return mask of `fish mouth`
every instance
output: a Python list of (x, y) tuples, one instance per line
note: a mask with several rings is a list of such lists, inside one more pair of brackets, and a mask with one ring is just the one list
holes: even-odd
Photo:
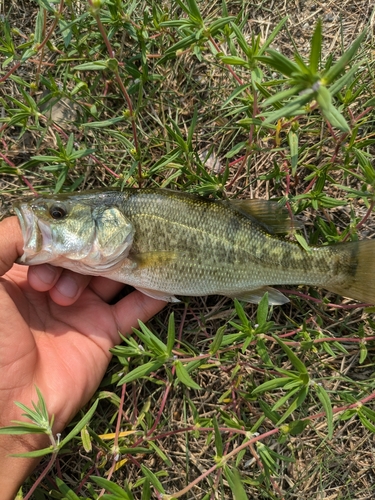
[(15, 203), (13, 206), (15, 213), (18, 218), (20, 225), (24, 243), (23, 248), (24, 252), (22, 256), (17, 259), (17, 263), (24, 264), (27, 262), (27, 256), (28, 256), (26, 251), (28, 247), (30, 241), (32, 237), (34, 222), (34, 217), (33, 213), (31, 209), (25, 205), (20, 203)]
[(23, 248), (24, 254), (18, 258), (16, 262), (20, 264), (40, 264), (51, 260), (50, 245), (51, 239), (51, 231), (47, 224), (40, 224), (31, 207), (24, 203), (15, 203), (13, 206), (15, 213), (19, 221), (24, 242)]

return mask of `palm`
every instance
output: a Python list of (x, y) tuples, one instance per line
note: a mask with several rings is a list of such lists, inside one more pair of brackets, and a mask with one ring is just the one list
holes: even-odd
[[(0, 404), (10, 405), (16, 400), (28, 405), (35, 396), (35, 385), (40, 389), (46, 400), (49, 411), (55, 415), (56, 430), (61, 430), (77, 411), (92, 395), (101, 380), (110, 358), (109, 348), (119, 341), (118, 330), (124, 333), (137, 324), (137, 317), (146, 319), (163, 307), (162, 302), (147, 298), (138, 292), (134, 292), (113, 306), (108, 305), (101, 296), (108, 298), (118, 290), (119, 285), (103, 278), (94, 278), (78, 300), (72, 305), (66, 307), (60, 306), (53, 302), (48, 293), (35, 292), (27, 282), (27, 269), (15, 264), (0, 282), (0, 371), (3, 375), (0, 379)], [(96, 293), (99, 285), (104, 289), (103, 294)], [(13, 418), (20, 418), (16, 412)]]

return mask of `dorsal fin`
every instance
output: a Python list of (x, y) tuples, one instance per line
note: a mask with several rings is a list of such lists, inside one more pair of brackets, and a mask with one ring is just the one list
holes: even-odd
[(265, 230), (271, 234), (286, 234), (292, 232), (293, 230), (301, 227), (301, 223), (293, 219), (286, 208), (282, 206), (276, 201), (257, 199), (245, 199), (243, 200), (228, 200), (227, 202), (229, 206), (247, 217), (254, 219), (265, 228)]

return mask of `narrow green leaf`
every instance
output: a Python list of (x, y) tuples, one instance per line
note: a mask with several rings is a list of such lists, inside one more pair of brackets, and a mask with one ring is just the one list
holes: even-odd
[(273, 366), (273, 362), (268, 354), (268, 350), (263, 338), (261, 336), (257, 336), (256, 343), (256, 349), (258, 354), (261, 358), (264, 364), (268, 366)]
[(284, 18), (280, 20), (280, 21), (273, 30), (262, 46), (259, 50), (258, 52), (258, 56), (261, 56), (264, 52), (271, 44), (283, 27), (289, 18), (289, 16), (285, 16)]
[(296, 62), (299, 67), (300, 73), (302, 75), (307, 75), (310, 80), (313, 76), (311, 73), (310, 69), (306, 64), (303, 59), (297, 51), (294, 55), (294, 58)]
[(288, 140), (290, 149), (291, 163), (292, 171), (292, 175), (295, 175), (296, 173), (298, 162), (298, 135), (295, 131), (291, 130), (288, 134)]
[(37, 50), (33, 48), (29, 48), (31, 49), (27, 49), (23, 54), (20, 62), (23, 63), (27, 61), (30, 58), (36, 55), (37, 54)]
[(228, 481), (230, 487), (233, 494), (233, 500), (250, 500), (246, 493), (242, 483), (240, 475), (237, 469), (233, 467), (230, 469), (226, 464), (224, 467), (224, 474)]
[(311, 253), (312, 249), (311, 248), (305, 239), (301, 234), (295, 233), (294, 236), (300, 245), (306, 252)]
[(53, 7), (53, 3), (48, 1), (49, 0), (37, 0), (37, 2), (40, 6), (45, 8), (45, 9), (51, 13), (55, 13), (56, 12), (54, 8)]
[(181, 362), (177, 360), (173, 363), (176, 368), (176, 375), (180, 382), (181, 382), (188, 387), (198, 390), (202, 388), (192, 379), (184, 366)]
[(280, 417), (280, 416), (277, 412), (272, 410), (270, 406), (265, 402), (263, 400), (259, 399), (258, 401), (263, 413), (264, 413), (265, 417), (269, 418), (273, 424), (275, 424), (279, 421)]
[(45, 429), (38, 425), (29, 423), (20, 422), (19, 425), (9, 426), (5, 426), (7, 427), (0, 428), (0, 435), (19, 435), (33, 433), (45, 433)]
[(169, 317), (168, 325), (167, 344), (167, 353), (170, 358), (175, 342), (175, 330), (174, 313), (172, 312)]
[(143, 377), (154, 371), (158, 370), (164, 363), (157, 361), (151, 361), (137, 367), (122, 378), (120, 380), (117, 385), (122, 385), (133, 381)]
[(294, 62), (289, 59), (279, 52), (273, 49), (268, 48), (267, 51), (270, 57), (265, 57), (263, 56), (259, 58), (263, 63), (268, 64), (275, 69), (281, 73), (291, 78), (295, 74), (299, 74), (299, 66)]
[[(200, 11), (198, 5), (195, 0), (186, 0), (188, 7), (188, 11), (189, 17), (190, 17), (197, 21), (200, 21), (200, 23), (203, 27), (203, 19)], [(178, 0), (177, 0), (179, 4), (183, 3)]]
[[(159, 456), (166, 465), (166, 466), (171, 467), (172, 465), (171, 461), (169, 459), (165, 453), (157, 446), (155, 442), (151, 441), (149, 441), (149, 445), (152, 450), (147, 450), (146, 453), (154, 452)], [(137, 453), (132, 449), (130, 449), (132, 454)]]
[(306, 367), (304, 364), (294, 353), (280, 338), (274, 335), (275, 339), (287, 355), (290, 361), (294, 367), (300, 374), (304, 375), (308, 375), (308, 372)]
[(81, 437), (82, 443), (84, 450), (88, 453), (92, 451), (92, 444), (90, 435), (87, 428), (87, 425), (85, 425), (81, 431)]
[(148, 468), (141, 464), (141, 467), (142, 471), (145, 476), (159, 493), (165, 493), (165, 491), (162, 485), (156, 475), (151, 472)]
[(35, 387), (38, 398), (37, 406), (40, 411), (41, 415), (47, 423), (49, 420), (49, 415), (47, 407), (43, 396), (40, 390), (36, 385)]
[(322, 24), (320, 18), (316, 25), (311, 42), (311, 48), (309, 60), (309, 64), (310, 70), (314, 73), (318, 72), (321, 55), (322, 37)]
[(236, 66), (234, 65), (246, 67), (248, 66), (248, 62), (241, 58), (237, 56), (219, 56), (220, 60), (225, 64)]
[(357, 148), (353, 148), (353, 151), (358, 161), (360, 167), (362, 171), (365, 176), (366, 180), (369, 184), (371, 184), (375, 183), (375, 171), (373, 165), (372, 166), (371, 156), (367, 155), (361, 150)]
[(211, 36), (215, 36), (219, 31), (231, 22), (234, 18), (233, 16), (228, 16), (221, 18), (214, 21), (209, 25), (209, 31), (211, 35)]
[(353, 43), (349, 49), (345, 51), (338, 61), (332, 66), (324, 76), (324, 83), (328, 84), (335, 80), (338, 75), (344, 70), (346, 66), (351, 60), (359, 48), (367, 32), (363, 31)]
[(266, 292), (263, 296), (261, 300), (258, 305), (257, 312), (257, 324), (260, 326), (266, 323), (268, 314), (268, 308), (269, 304), (268, 299), (268, 292)]
[(105, 60), (102, 60), (98, 61), (85, 63), (78, 65), (73, 68), (73, 71), (102, 71), (107, 69), (107, 61)]
[(44, 456), (50, 454), (52, 454), (55, 450), (53, 446), (48, 446), (50, 447), (46, 448), (29, 452), (15, 454), (10, 455), (14, 457), (33, 458), (36, 458)]
[(222, 438), (216, 417), (214, 416), (212, 420), (214, 429), (215, 442), (216, 454), (217, 457), (222, 458), (223, 454), (223, 445)]
[[(308, 392), (308, 387), (304, 387), (294, 398), (290, 404), (288, 409), (287, 410), (283, 415), (277, 424), (277, 426), (281, 426), (279, 425), (286, 420), (298, 407), (300, 407), (303, 402), (307, 396)], [(288, 395), (288, 400), (297, 391), (295, 390), (296, 391), (291, 391)], [(278, 405), (274, 405), (273, 409), (277, 409), (276, 407), (282, 406), (283, 405), (276, 406)]]
[(265, 382), (253, 390), (251, 394), (254, 395), (271, 390), (282, 387), (288, 383), (292, 379), (285, 377), (281, 378), (276, 378)]
[(124, 489), (119, 486), (111, 481), (108, 480), (103, 478), (94, 476), (90, 476), (91, 480), (93, 480), (97, 485), (111, 493), (115, 495), (120, 499), (129, 500), (129, 496), (124, 490)]
[(238, 44), (244, 53), (245, 54), (249, 57), (249, 56), (252, 52), (252, 49), (247, 42), (243, 33), (241, 29), (233, 22), (232, 21), (231, 26), (231, 27), (235, 35), (236, 41), (237, 39)]
[(299, 93), (303, 88), (304, 87), (300, 84), (299, 84), (283, 91), (277, 93), (268, 98), (262, 103), (261, 102), (261, 107), (265, 107), (269, 105), (277, 103), (294, 95), (298, 95)]
[(141, 329), (141, 333), (139, 330), (133, 328), (134, 333), (138, 335), (143, 334), (143, 337), (141, 337), (145, 343), (151, 341), (152, 341), (153, 345), (157, 346), (160, 350), (162, 352), (166, 353), (167, 349), (167, 346), (141, 321), (139, 320), (139, 324)]
[(229, 152), (225, 154), (225, 158), (231, 159), (229, 158), (231, 158), (238, 154), (242, 149), (246, 147), (247, 143), (248, 142), (240, 142), (236, 144), (235, 145)]
[(366, 418), (363, 414), (359, 413), (359, 418), (361, 422), (364, 426), (365, 427), (373, 433), (375, 434), (375, 425)]
[(297, 420), (293, 421), (288, 424), (288, 431), (290, 435), (295, 436), (296, 436), (302, 433), (306, 427), (310, 424), (310, 420), (306, 419), (307, 420)]
[(209, 351), (210, 354), (213, 355), (220, 349), (222, 343), (223, 337), (227, 328), (226, 325), (221, 325), (223, 326), (219, 327), (211, 343)]
[[(189, 47), (195, 42), (196, 42), (196, 38), (195, 34), (192, 34), (182, 39), (171, 47), (166, 50), (164, 56), (160, 61), (159, 64), (162, 64), (168, 56), (174, 55), (177, 51), (185, 49)], [(163, 25), (163, 23), (160, 24)]]
[(141, 500), (151, 500), (152, 496), (151, 495), (150, 481), (146, 478), (143, 484)]
[(313, 94), (307, 93), (309, 94), (304, 94), (297, 97), (286, 104), (286, 105), (279, 109), (270, 113), (263, 113), (263, 116), (266, 116), (265, 124), (276, 121), (283, 117), (287, 117), (294, 116), (300, 114), (304, 114), (305, 110), (301, 107), (303, 106), (313, 99)]
[(56, 477), (55, 480), (60, 492), (64, 495), (64, 500), (80, 500), (80, 498), (75, 494), (73, 490), (68, 487), (59, 477)]
[(247, 83), (247, 84), (240, 85), (235, 88), (235, 89), (230, 95), (224, 102), (221, 107), (222, 110), (238, 96), (241, 94), (252, 85), (251, 83)]
[(88, 122), (81, 124), (81, 126), (89, 128), (103, 128), (112, 126), (114, 124), (125, 120), (125, 119), (124, 115), (120, 117), (115, 117), (107, 120), (99, 121)]
[(238, 300), (236, 299), (234, 299), (234, 303), (237, 315), (243, 325), (247, 325), (248, 324), (248, 320), (245, 312), (242, 306)]
[(59, 444), (59, 448), (61, 449), (66, 444), (75, 436), (79, 433), (82, 429), (91, 419), (97, 407), (99, 400), (97, 399), (89, 410), (86, 414), (76, 425), (69, 433)]
[(366, 360), (368, 353), (368, 352), (367, 348), (366, 343), (362, 342), (360, 344), (360, 351), (359, 364), (364, 364), (362, 363)]
[(320, 84), (316, 95), (316, 99), (320, 107), (323, 112), (329, 112), (331, 108), (332, 104), (332, 97), (329, 90), (328, 90), (326, 86)]
[[(332, 96), (335, 96), (351, 79), (359, 68), (360, 64), (357, 64), (352, 66), (350, 70), (345, 73), (329, 87), (329, 90)], [(363, 108), (367, 108), (367, 104), (364, 104)]]
[(373, 422), (375, 423), (375, 411), (371, 410), (369, 407), (365, 406), (361, 406), (360, 408), (360, 412)]
[(326, 391), (322, 385), (316, 384), (315, 383), (314, 387), (318, 397), (326, 413), (327, 418), (328, 438), (332, 440), (333, 434), (333, 414), (331, 401)]
[(42, 8), (38, 10), (38, 12), (35, 23), (34, 42), (38, 44), (42, 42), (43, 38), (43, 26), (44, 24), (45, 10)]
[(322, 109), (322, 112), (324, 116), (330, 123), (333, 126), (345, 133), (349, 133), (350, 132), (350, 128), (347, 122), (341, 113), (331, 104), (330, 108), (327, 110)]

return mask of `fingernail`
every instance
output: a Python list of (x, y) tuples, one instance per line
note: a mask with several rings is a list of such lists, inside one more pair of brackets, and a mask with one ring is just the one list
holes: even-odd
[(52, 284), (56, 277), (56, 268), (48, 264), (44, 264), (35, 268), (35, 271), (38, 276), (38, 278), (46, 284)]
[(68, 276), (64, 275), (58, 280), (58, 281), (55, 286), (60, 293), (66, 297), (70, 298), (74, 298), (77, 294), (79, 290), (78, 286), (75, 280)]

